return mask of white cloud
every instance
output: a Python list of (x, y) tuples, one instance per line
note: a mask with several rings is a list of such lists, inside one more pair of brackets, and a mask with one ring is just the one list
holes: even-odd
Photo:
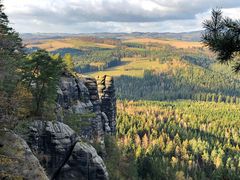
[(81, 32), (100, 32), (104, 31), (113, 32), (150, 31), (159, 31), (157, 32), (169, 31), (173, 32), (197, 30), (201, 29), (202, 21), (210, 16), (210, 12), (211, 8), (219, 7), (223, 8), (224, 14), (233, 18), (240, 18), (239, 10), (240, 10), (240, 0), (165, 0), (43, 0), (39, 1), (35, 0), (3, 0), (9, 18), (16, 30), (22, 32), (72, 32), (76, 33)]

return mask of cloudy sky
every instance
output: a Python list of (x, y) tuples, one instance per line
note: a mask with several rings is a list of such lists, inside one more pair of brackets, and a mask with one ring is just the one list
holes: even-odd
[(204, 19), (209, 18), (211, 9), (218, 7), (223, 9), (225, 15), (234, 18), (240, 18), (240, 0), (3, 0), (3, 4), (5, 5), (5, 11), (9, 17), (12, 26), (19, 32), (48, 32), (52, 33), (56, 32), (65, 33), (80, 33), (103, 32), (131, 32), (135, 31), (146, 32), (178, 32), (200, 30)]

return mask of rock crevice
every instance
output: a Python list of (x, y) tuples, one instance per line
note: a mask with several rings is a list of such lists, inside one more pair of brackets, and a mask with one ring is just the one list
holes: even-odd
[[(101, 104), (102, 118), (103, 116), (104, 121), (104, 125), (105, 129), (109, 129), (105, 127), (108, 125), (109, 126), (111, 133), (115, 133), (116, 129), (116, 97), (115, 92), (114, 81), (112, 77), (107, 75), (103, 75), (105, 76), (98, 76), (97, 79), (97, 83), (99, 96)], [(109, 121), (107, 123), (106, 119), (107, 120)], [(107, 116), (107, 119), (106, 118)]]
[(58, 90), (57, 105), (56, 112), (58, 121), (63, 123), (67, 116), (67, 115), (72, 114), (79, 115), (94, 114), (94, 117), (90, 117), (86, 119), (80, 117), (78, 121), (86, 121), (90, 124), (81, 128), (81, 137), (84, 137), (89, 140), (96, 140), (102, 143), (104, 142), (104, 133), (114, 133), (116, 124), (116, 100), (114, 84), (113, 78), (109, 76), (105, 76), (97, 77), (97, 79), (89, 77), (82, 76), (78, 74), (72, 75), (64, 73), (62, 77), (60, 83)]
[[(67, 157), (66, 163), (58, 174), (57, 179), (90, 179), (103, 180), (108, 179), (108, 173), (106, 169), (105, 165), (101, 157), (97, 153), (95, 149), (90, 145), (86, 143), (78, 141), (81, 140), (74, 131), (70, 127), (63, 123), (59, 122), (39, 121), (35, 121), (32, 125), (30, 129), (28, 141), (29, 145), (33, 151), (37, 156), (42, 165), (46, 170), (49, 177), (53, 177), (66, 158)], [(68, 154), (71, 147), (73, 147), (71, 154)]]

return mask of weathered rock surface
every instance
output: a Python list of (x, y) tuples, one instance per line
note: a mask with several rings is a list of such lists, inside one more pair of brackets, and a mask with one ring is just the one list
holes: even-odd
[[(66, 73), (62, 75), (59, 85), (58, 91), (57, 102), (56, 115), (57, 113), (57, 120), (60, 122), (64, 122), (64, 120), (69, 119), (72, 114), (76, 115), (87, 115), (85, 114), (95, 113), (94, 111), (92, 101), (91, 103), (89, 92), (83, 81), (80, 77), (74, 76)], [(81, 137), (83, 137), (87, 139), (93, 139), (93, 136), (98, 136), (95, 134), (98, 134), (96, 127), (95, 129), (95, 124), (97, 120), (94, 118), (82, 118), (79, 116), (79, 121), (83, 121), (87, 124), (88, 122), (88, 125), (81, 128)], [(101, 124), (101, 120), (99, 120), (100, 122)]]
[(88, 77), (85, 77), (84, 82), (84, 83), (88, 90), (89, 94), (89, 98), (93, 105), (93, 111), (96, 115), (97, 116), (93, 119), (92, 120), (92, 126), (94, 130), (93, 132), (94, 132), (95, 137), (98, 137), (97, 140), (103, 143), (104, 135), (104, 124), (102, 120), (101, 113), (101, 109), (99, 97), (98, 92), (96, 79)]
[[(42, 165), (46, 170), (49, 176), (52, 177), (63, 161), (67, 159), (67, 160), (57, 177), (60, 179), (66, 179), (70, 180), (81, 179), (89, 179), (93, 180), (108, 179), (108, 174), (104, 163), (101, 157), (97, 153), (95, 149), (90, 145), (79, 141), (79, 138), (73, 130), (68, 126), (60, 122), (49, 122), (35, 121), (30, 129), (28, 143), (32, 150), (36, 154)], [(71, 147), (73, 148), (71, 152)], [(69, 155), (69, 158), (66, 157)]]
[(22, 138), (10, 131), (0, 130), (0, 179), (26, 179), (33, 180), (31, 179), (38, 180), (47, 180), (48, 178), (46, 175), (37, 158), (35, 157), (27, 144)]
[(81, 128), (81, 137), (84, 137), (89, 140), (96, 140), (103, 144), (104, 140), (104, 133), (115, 132), (116, 120), (116, 103), (115, 90), (114, 85), (113, 78), (109, 76), (103, 76), (96, 79), (89, 77), (82, 76), (78, 74), (72, 75), (66, 73), (62, 76), (58, 90), (57, 106), (56, 111), (58, 121), (63, 122), (67, 118), (69, 114), (82, 115), (94, 113), (94, 117), (84, 118), (79, 117), (79, 121), (86, 122), (90, 124)]
[[(31, 126), (26, 138), (27, 143), (20, 137), (13, 133), (7, 132), (3, 135), (0, 131), (0, 179), (7, 176), (29, 179), (44, 180), (57, 175), (57, 179), (64, 179), (73, 180), (78, 179), (103, 180), (108, 179), (108, 173), (105, 165), (102, 159), (91, 145), (80, 141), (82, 139), (89, 141), (97, 141), (101, 145), (104, 155), (104, 133), (114, 133), (116, 124), (116, 100), (113, 79), (108, 76), (104, 76), (97, 79), (82, 76), (78, 74), (73, 75), (68, 73), (64, 73), (61, 78), (57, 93), (56, 110), (56, 122), (42, 121), (35, 121)], [(66, 123), (70, 124), (75, 130), (76, 121), (86, 125), (80, 127), (76, 134)], [(75, 120), (70, 120), (73, 115)], [(62, 164), (63, 168), (59, 168)]]
[(116, 129), (116, 98), (115, 91), (114, 82), (112, 77), (107, 75), (103, 75), (105, 76), (98, 76), (97, 79), (97, 83), (99, 96), (101, 104), (101, 111), (107, 116), (108, 120), (108, 122), (104, 121), (105, 129), (107, 129), (105, 124), (109, 124), (110, 129), (112, 133), (114, 133)]

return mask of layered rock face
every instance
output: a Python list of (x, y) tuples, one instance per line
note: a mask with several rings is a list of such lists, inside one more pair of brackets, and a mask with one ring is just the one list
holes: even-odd
[[(92, 146), (87, 144), (80, 141), (80, 139), (72, 129), (68, 126), (60, 122), (51, 122), (35, 121), (30, 129), (28, 143), (31, 148), (38, 158), (43, 166), (47, 171), (48, 175), (52, 178), (54, 175), (56, 179), (84, 179), (103, 180), (108, 179), (108, 174), (102, 158), (98, 155), (96, 151)], [(57, 173), (58, 168), (63, 165), (62, 169)]]
[(105, 129), (107, 129), (107, 125), (109, 125), (111, 133), (114, 133), (116, 129), (116, 98), (115, 91), (114, 82), (112, 77), (107, 75), (103, 75), (105, 76), (98, 76), (97, 79), (97, 83), (99, 96), (101, 104), (102, 118), (103, 116), (105, 127)]
[(64, 122), (64, 119), (69, 118), (69, 114), (81, 115), (94, 114), (94, 117), (84, 118), (79, 117), (79, 121), (86, 122), (90, 124), (81, 128), (81, 136), (89, 140), (96, 140), (103, 143), (104, 139), (104, 133), (115, 132), (116, 120), (116, 101), (114, 84), (113, 80), (110, 76), (106, 76), (98, 77), (97, 80), (93, 78), (81, 76), (78, 74), (72, 75), (68, 74), (64, 74), (61, 79), (60, 84), (58, 89), (57, 108), (56, 112), (58, 121)]
[[(78, 74), (73, 75), (66, 73), (62, 75), (58, 89), (57, 103), (56, 110), (57, 121), (53, 123), (48, 121), (35, 121), (31, 127), (27, 141), (29, 145), (39, 160), (41, 164), (46, 170), (49, 178), (55, 177), (57, 174), (57, 179), (89, 179), (93, 180), (102, 179), (108, 179), (108, 174), (104, 163), (102, 159), (91, 145), (84, 143), (78, 140), (83, 139), (92, 142), (97, 141), (101, 146), (104, 153), (104, 133), (114, 133), (116, 124), (116, 100), (113, 79), (108, 76), (99, 77), (96, 79), (82, 76)], [(77, 134), (68, 126), (69, 125), (77, 131)], [(64, 166), (58, 172), (60, 165)], [(79, 127), (78, 127), (79, 124), (86, 124)]]
[(44, 180), (48, 180), (48, 177), (46, 175), (37, 158), (35, 157), (27, 144), (22, 138), (10, 131), (0, 130), (0, 179), (29, 179)]
[(93, 111), (96, 115), (96, 117), (92, 119), (92, 127), (94, 130), (94, 134), (96, 138), (97, 136), (97, 140), (100, 140), (101, 142), (105, 141), (103, 140), (104, 134), (104, 124), (101, 115), (101, 106), (98, 93), (97, 84), (96, 79), (88, 77), (85, 77), (83, 81), (88, 90), (89, 94), (89, 98), (92, 103), (93, 107)]
[[(86, 86), (84, 85), (83, 80), (77, 77), (75, 77), (69, 74), (63, 74), (60, 81), (58, 90), (57, 103), (57, 107), (56, 111), (57, 117), (57, 121), (62, 122), (67, 119), (71, 118), (72, 115), (82, 115), (95, 112), (94, 111), (92, 102), (90, 101), (90, 97), (89, 92)], [(94, 124), (93, 119), (89, 118), (83, 118), (79, 117), (79, 121), (85, 121), (90, 124), (87, 126), (81, 127), (81, 136), (87, 139), (93, 139), (94, 134), (98, 134), (95, 132), (96, 133), (93, 132), (98, 130), (94, 126)]]

